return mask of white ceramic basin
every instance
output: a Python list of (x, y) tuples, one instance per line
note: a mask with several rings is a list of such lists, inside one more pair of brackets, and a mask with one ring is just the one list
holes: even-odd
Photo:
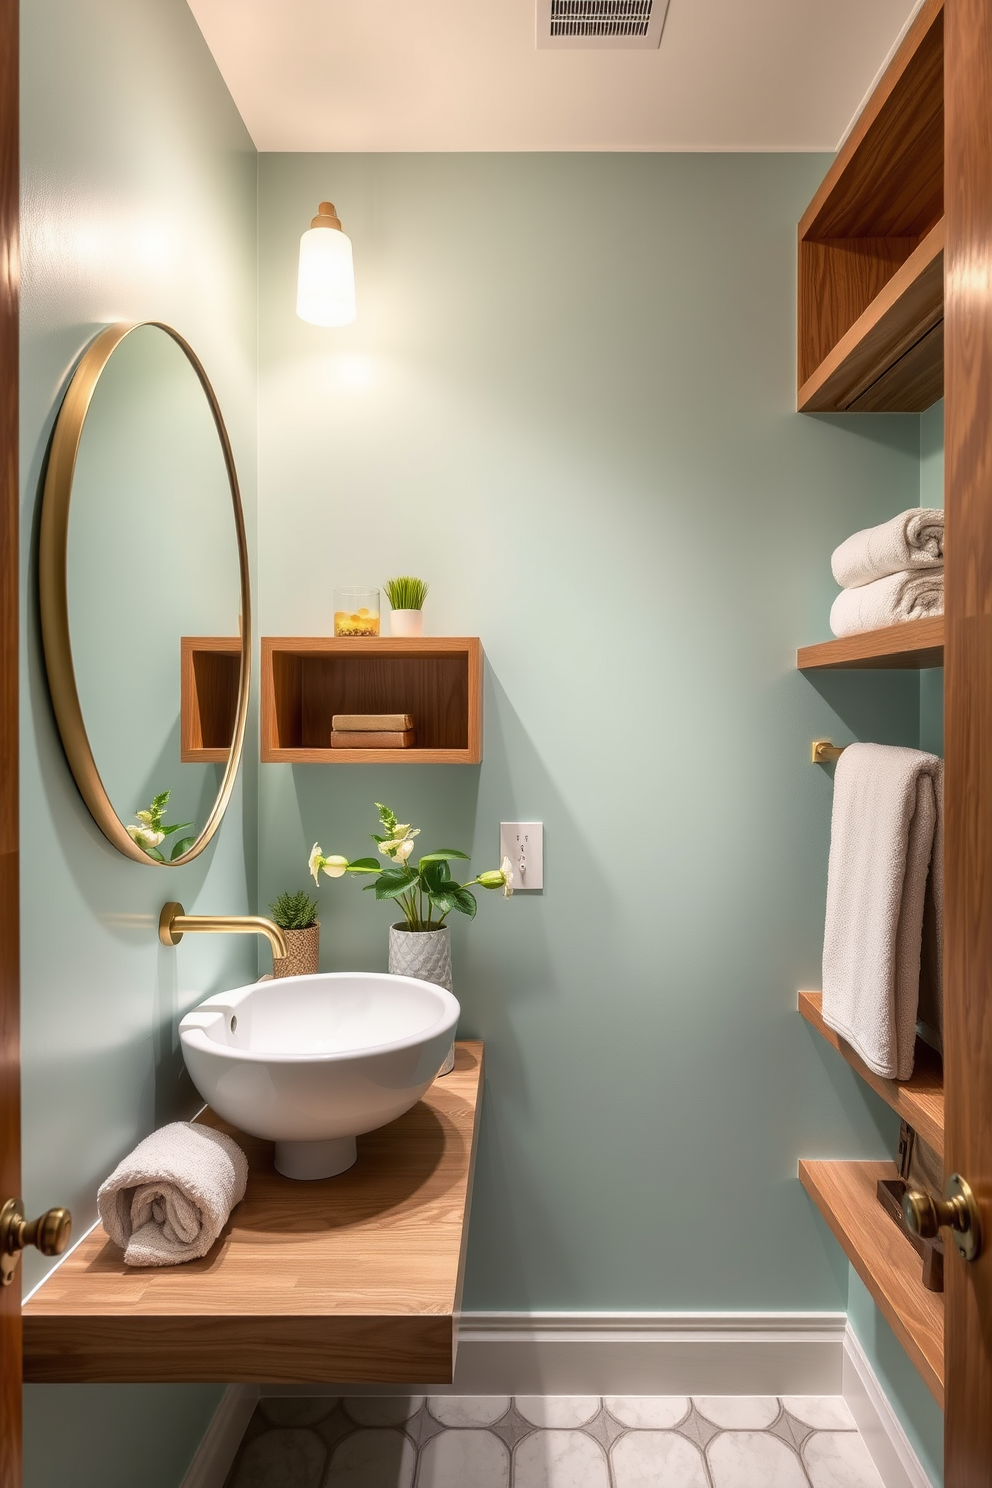
[(326, 1178), (346, 1170), (356, 1161), (356, 1136), (389, 1123), (413, 1106), (432, 1083), (450, 1048), (460, 1009), (453, 995), (439, 986), (412, 978), (370, 973), (333, 973), (265, 981), (210, 997), (181, 1020), (180, 1034), (185, 1062), (197, 1090), (214, 1111), (246, 1133), (275, 1142), (275, 1166), (288, 1177), (304, 1179)]

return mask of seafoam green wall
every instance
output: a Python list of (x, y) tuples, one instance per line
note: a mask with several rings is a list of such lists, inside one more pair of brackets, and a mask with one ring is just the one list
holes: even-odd
[[(840, 673), (815, 683), (794, 671), (796, 644), (829, 636), (830, 550), (849, 533), (919, 501), (919, 419), (907, 416), (828, 419), (795, 414), (795, 224), (828, 164), (823, 156), (530, 155), (260, 156), (260, 598), (262, 631), (278, 635), (330, 633), (333, 587), (412, 571), (430, 579), (429, 632), (480, 635), (487, 653), (485, 759), (481, 767), (260, 767), (260, 899), (304, 884), (310, 843), (355, 857), (366, 850), (378, 799), (424, 829), (421, 843), (465, 846), (478, 870), (496, 862), (500, 819), (542, 819), (546, 825), (546, 892), (490, 900), (452, 931), (462, 1033), (487, 1040), (488, 1083), (466, 1279), (466, 1306), (477, 1309), (831, 1309), (847, 1305), (847, 1265), (795, 1178), (798, 1156), (871, 1157), (894, 1151), (894, 1117), (796, 1014), (796, 989), (818, 986), (831, 798), (830, 773), (808, 763), (813, 737), (917, 743), (919, 690), (915, 676)], [(293, 315), (296, 243), (320, 199), (333, 199), (355, 246), (359, 321), (337, 332), (304, 325)], [(347, 880), (321, 887), (324, 968), (385, 967), (388, 912)]]
[[(115, 853), (90, 821), (68, 773), (51, 715), (39, 645), (34, 575), (39, 483), (53, 417), (75, 360), (98, 329), (114, 320), (156, 318), (174, 324), (197, 348), (216, 386), (234, 440), (251, 530), (255, 531), (256, 171), (254, 150), (184, 0), (22, 0), (23, 317), (22, 322), (22, 589), (21, 782), (24, 1134), (24, 1193), (31, 1213), (54, 1203), (71, 1205), (78, 1234), (94, 1222), (96, 1187), (139, 1137), (200, 1104), (182, 1070), (177, 1020), (201, 995), (240, 982), (254, 967), (254, 945), (224, 938), (197, 939), (169, 952), (156, 941), (157, 914), (165, 898), (180, 898), (188, 909), (242, 911), (255, 907), (255, 774), (250, 764), (215, 843), (195, 864), (170, 874), (131, 863)], [(26, 1402), (26, 1482), (29, 1488), (131, 1488), (138, 1475), (146, 1488), (175, 1488), (219, 1398), (217, 1387), (29, 1387)], [(118, 588), (122, 623), (170, 581), (148, 555), (136, 554), (132, 570), (106, 576)], [(107, 677), (107, 705), (125, 711), (139, 704), (142, 679)], [(41, 1262), (27, 1256), (27, 1284), (40, 1278)]]

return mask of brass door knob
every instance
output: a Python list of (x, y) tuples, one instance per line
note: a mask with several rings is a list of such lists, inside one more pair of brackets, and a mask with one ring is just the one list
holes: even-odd
[(71, 1234), (71, 1214), (66, 1208), (57, 1207), (49, 1210), (31, 1222), (25, 1221), (23, 1204), (20, 1200), (8, 1199), (0, 1210), (0, 1279), (5, 1287), (12, 1283), (23, 1248), (33, 1246), (46, 1256), (60, 1255), (66, 1250)]
[(905, 1220), (909, 1229), (924, 1239), (934, 1239), (942, 1228), (950, 1229), (953, 1242), (960, 1256), (967, 1261), (974, 1261), (982, 1251), (982, 1230), (980, 1212), (973, 1192), (967, 1182), (959, 1174), (952, 1174), (945, 1185), (945, 1197), (936, 1199), (926, 1193), (908, 1190), (903, 1194), (902, 1207)]

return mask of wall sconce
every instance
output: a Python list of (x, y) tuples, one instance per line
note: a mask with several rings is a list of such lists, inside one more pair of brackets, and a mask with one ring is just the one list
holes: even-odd
[(350, 239), (344, 234), (332, 203), (322, 201), (309, 229), (301, 236), (299, 260), (297, 314), (303, 321), (322, 326), (338, 326), (352, 323), (356, 318), (356, 307), (352, 247)]

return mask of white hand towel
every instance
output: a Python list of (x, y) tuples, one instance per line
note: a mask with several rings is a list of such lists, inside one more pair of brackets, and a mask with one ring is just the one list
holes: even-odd
[(858, 587), (895, 573), (941, 566), (943, 562), (944, 513), (941, 509), (913, 508), (880, 525), (854, 533), (834, 551), (830, 562), (836, 583), (846, 588)]
[(944, 577), (942, 567), (927, 570), (899, 572), (853, 589), (843, 589), (833, 603), (830, 613), (830, 627), (836, 637), (878, 629), (905, 621), (944, 614)]
[(835, 769), (823, 961), (823, 1020), (853, 1046), (872, 1070), (883, 1077), (908, 1080), (913, 1070), (920, 981), (925, 896), (930, 872), (938, 942), (942, 932), (942, 873), (941, 832), (943, 763), (938, 757), (911, 749), (861, 743), (846, 748)]
[(247, 1159), (238, 1145), (225, 1134), (198, 1123), (173, 1123), (156, 1131), (140, 1143), (101, 1186), (98, 1193), (98, 1212), (108, 1236), (125, 1251), (124, 1262), (135, 1267), (177, 1264), (204, 1256), (214, 1244), (232, 1209), (245, 1195), (248, 1171)]

